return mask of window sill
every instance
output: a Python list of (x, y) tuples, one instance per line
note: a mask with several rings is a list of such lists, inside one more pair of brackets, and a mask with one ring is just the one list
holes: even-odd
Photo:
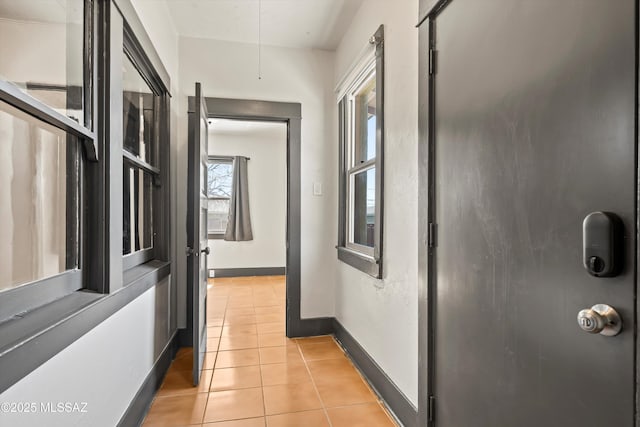
[(125, 287), (111, 294), (101, 294), (85, 290), (79, 290), (57, 300), (0, 323), (0, 370), (3, 374), (0, 378), (0, 394), (16, 383), (98, 325), (169, 275), (170, 262), (152, 261), (134, 268), (125, 273)]
[(381, 262), (376, 260), (372, 257), (363, 254), (344, 247), (340, 246), (337, 247), (338, 255), (338, 259), (343, 262), (375, 278), (380, 279), (382, 278)]
[(223, 233), (219, 234), (208, 234), (208, 239), (213, 240), (224, 240), (225, 234)]

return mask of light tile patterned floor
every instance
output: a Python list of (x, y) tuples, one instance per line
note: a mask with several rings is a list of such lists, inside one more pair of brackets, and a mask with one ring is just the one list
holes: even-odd
[(290, 340), (285, 337), (285, 278), (280, 276), (210, 279), (208, 294), (208, 349), (200, 386), (191, 386), (191, 349), (181, 349), (167, 374), (143, 425), (149, 427), (172, 427), (195, 426), (222, 427), (386, 427), (395, 425), (368, 386), (331, 336)]

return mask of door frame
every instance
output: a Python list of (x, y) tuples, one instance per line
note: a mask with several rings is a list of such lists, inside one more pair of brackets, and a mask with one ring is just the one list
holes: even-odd
[[(419, 32), (418, 125), (419, 134), (418, 161), (419, 172), (418, 201), (419, 216), (423, 217), (422, 212), (426, 213), (427, 221), (419, 220), (418, 277), (418, 350), (419, 356), (418, 377), (419, 381), (418, 394), (418, 426), (433, 426), (432, 416), (435, 415), (433, 373), (435, 368), (433, 362), (435, 329), (433, 319), (434, 310), (432, 292), (436, 277), (434, 252), (430, 246), (430, 224), (434, 220), (435, 167), (433, 163), (435, 144), (433, 128), (435, 92), (435, 73), (431, 72), (431, 60), (435, 61), (434, 72), (437, 68), (437, 50), (432, 56), (430, 52), (435, 36), (435, 19), (453, 0), (419, 0), (418, 28)], [(640, 176), (639, 172), (640, 160), (640, 150), (638, 146), (640, 111), (636, 102), (635, 112), (636, 120), (635, 140), (636, 150), (636, 169), (635, 173), (636, 189), (636, 234), (640, 229)], [(640, 427), (640, 395), (638, 385), (640, 381), (640, 340), (636, 335), (635, 342), (635, 425)], [(640, 0), (635, 0), (636, 8), (636, 71), (636, 98), (640, 99), (639, 64), (640, 26)], [(640, 252), (636, 244), (635, 251), (635, 294), (638, 295), (638, 265), (640, 265)], [(636, 313), (634, 321), (636, 328), (640, 311), (640, 300), (636, 299)], [(435, 243), (437, 232), (434, 227), (431, 233)]]
[[(216, 118), (252, 121), (265, 121), (286, 123), (287, 129), (287, 196), (286, 219), (286, 334), (288, 338), (325, 334), (332, 330), (332, 318), (301, 319), (301, 103), (279, 102), (224, 98), (205, 97), (209, 118)], [(195, 98), (190, 96), (188, 100), (189, 104), (189, 112), (194, 111)], [(193, 308), (188, 307), (188, 316)]]

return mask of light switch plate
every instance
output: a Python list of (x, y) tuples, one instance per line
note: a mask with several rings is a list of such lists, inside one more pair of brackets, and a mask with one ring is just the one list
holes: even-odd
[(322, 183), (317, 182), (313, 184), (313, 192), (314, 196), (322, 196), (323, 192), (322, 191)]

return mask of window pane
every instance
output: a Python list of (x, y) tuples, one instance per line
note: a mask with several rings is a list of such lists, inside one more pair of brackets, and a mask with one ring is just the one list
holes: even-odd
[(218, 198), (231, 198), (233, 165), (231, 162), (221, 162), (211, 161), (208, 166), (208, 196)]
[(354, 176), (353, 191), (353, 241), (358, 244), (374, 248), (375, 209), (376, 200), (375, 199), (375, 167), (366, 171), (360, 172)]
[(156, 96), (125, 53), (123, 63), (123, 142), (124, 148), (144, 161), (155, 166), (155, 136), (154, 132), (155, 106), (154, 100)]
[(144, 249), (153, 247), (153, 227), (152, 204), (152, 176), (142, 170), (125, 163), (123, 182), (123, 254), (129, 254)]
[(355, 157), (356, 165), (376, 157), (376, 90), (375, 73), (373, 78), (364, 85), (357, 93), (355, 97)]
[(229, 199), (210, 199), (208, 202), (208, 234), (224, 234), (226, 230), (228, 220), (229, 208)]
[(50, 126), (0, 101), (0, 290), (9, 288), (55, 275), (78, 266), (78, 177), (79, 166), (77, 141), (69, 138), (64, 131)]
[(8, 0), (0, 0), (0, 78), (13, 83), (25, 92), (56, 110), (84, 125), (83, 98), (84, 70), (83, 62), (84, 24), (84, 0), (30, 0), (26, 1)]

